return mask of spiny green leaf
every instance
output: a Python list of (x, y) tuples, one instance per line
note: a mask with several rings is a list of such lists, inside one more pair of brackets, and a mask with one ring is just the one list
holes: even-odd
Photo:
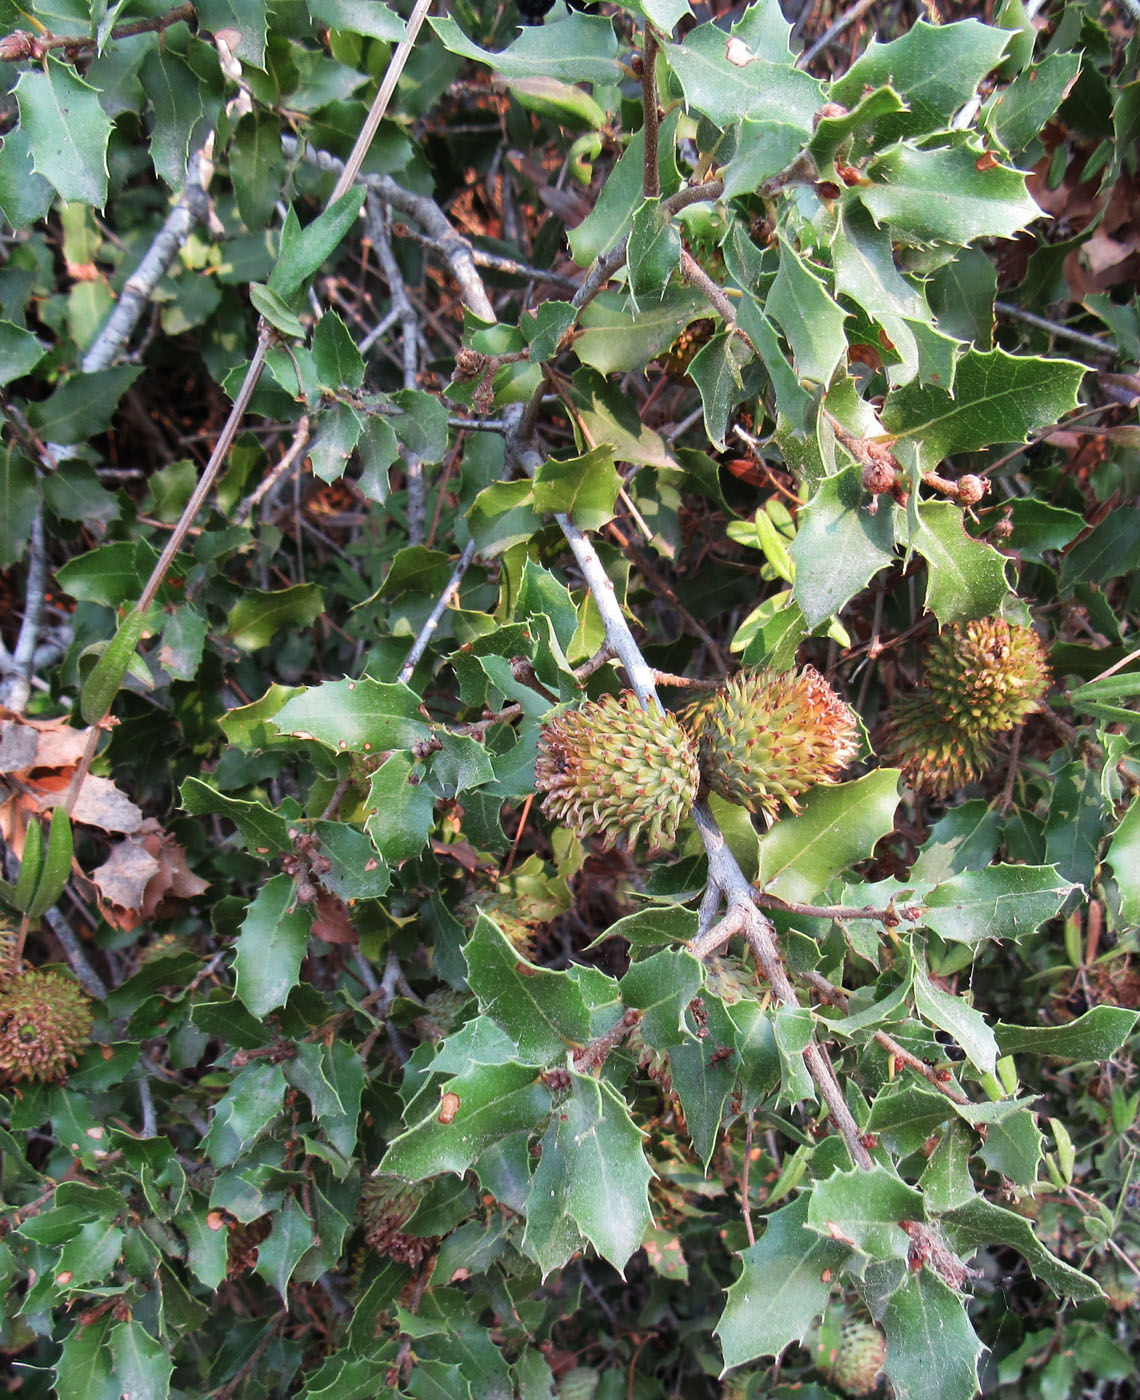
[(108, 175), (106, 156), (111, 124), (100, 102), (98, 91), (79, 78), (70, 64), (48, 56), (43, 71), (22, 73), (15, 87), (22, 128), (27, 132), (35, 171), (47, 179), (63, 199), (80, 201), (102, 209), (106, 203)]

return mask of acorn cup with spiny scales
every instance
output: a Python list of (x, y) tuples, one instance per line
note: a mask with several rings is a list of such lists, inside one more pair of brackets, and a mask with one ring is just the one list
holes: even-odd
[(695, 743), (675, 716), (656, 707), (647, 711), (632, 692), (624, 692), (620, 699), (608, 695), (557, 715), (544, 726), (539, 739), (535, 786), (546, 795), (541, 806), (547, 815), (574, 829), (581, 838), (600, 834), (604, 848), (620, 844), (632, 848), (643, 834), (652, 849), (667, 848), (676, 841), (677, 830), (696, 798), (700, 780)]
[(697, 743), (702, 777), (709, 789), (732, 802), (762, 814), (771, 825), (782, 802), (794, 813), (800, 810), (797, 797), (818, 784), (833, 783), (858, 753), (858, 725), (854, 714), (816, 669), (809, 666), (798, 672), (783, 672), (765, 667), (741, 671), (712, 697), (697, 701), (684, 715)]
[(12, 1082), (22, 1080), (56, 1083), (63, 1081), (87, 1044), (94, 1020), (90, 1001), (75, 980), (65, 972), (53, 969), (33, 969), (16, 975), (0, 994), (0, 1081)]
[(1029, 715), (1039, 710), (1051, 679), (1044, 647), (1033, 629), (994, 617), (950, 626), (931, 642), (925, 658), (924, 685), (917, 693), (897, 699), (891, 716), (887, 760), (901, 769), (912, 788), (937, 798), (946, 798), (966, 784), (980, 779), (994, 764), (1001, 736), (1019, 727)]

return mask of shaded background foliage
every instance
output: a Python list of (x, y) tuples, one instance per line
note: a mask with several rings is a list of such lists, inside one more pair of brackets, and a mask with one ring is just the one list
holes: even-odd
[[(514, 7), (458, 0), (421, 30), (353, 192), (329, 199), (405, 26), (377, 3), (0, 3), (4, 87), (0, 565), (5, 568), (3, 792), (7, 966), (68, 964), (94, 1002), (94, 1043), (44, 1082), (6, 1075), (0, 1140), (8, 1384), (29, 1396), (691, 1396), (840, 1393), (842, 1322), (875, 1320), (895, 1396), (1131, 1394), (1138, 1277), (1133, 1026), (1140, 997), (1135, 672), (1137, 437), (1136, 17), (1133, 5), (774, 5), (693, 17), (682, 0), (564, 11), (519, 35)], [(657, 681), (672, 708), (739, 662), (784, 668), (816, 664), (863, 719), (861, 764), (769, 828), (714, 797), (667, 852), (604, 850), (546, 822), (534, 799), (534, 747), (551, 707)], [(1001, 615), (1039, 630), (1055, 686), (991, 771), (946, 802), (912, 792), (880, 758), (936, 628)], [(201, 514), (186, 509), (244, 380), (263, 354), (266, 367)], [(747, 946), (738, 891), (751, 880), (765, 895)], [(830, 1101), (823, 1041), (843, 1089)]]

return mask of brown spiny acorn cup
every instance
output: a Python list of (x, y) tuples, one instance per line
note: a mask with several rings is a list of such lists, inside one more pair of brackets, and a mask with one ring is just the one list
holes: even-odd
[(541, 807), (548, 816), (574, 829), (581, 838), (599, 834), (605, 847), (622, 843), (632, 847), (643, 834), (652, 849), (672, 846), (679, 826), (696, 798), (699, 782), (696, 747), (676, 716), (657, 709), (646, 711), (632, 692), (625, 692), (619, 700), (609, 695), (558, 715), (544, 726), (539, 739), (535, 786), (546, 795)]
[(89, 999), (70, 975), (57, 969), (38, 969), (24, 972), (13, 979), (0, 995), (0, 1078), (9, 1082), (23, 1079), (44, 1082), (61, 1082), (87, 1043), (94, 1019)]
[(712, 791), (772, 821), (781, 802), (797, 813), (796, 797), (817, 784), (834, 782), (858, 752), (857, 723), (853, 712), (815, 669), (809, 666), (799, 673), (762, 668), (741, 672), (731, 678), (711, 702), (700, 702), (693, 721), (702, 776)]
[(938, 798), (948, 797), (965, 785), (978, 780), (993, 766), (996, 742), (989, 734), (973, 735), (963, 730), (948, 718), (930, 692), (925, 690), (914, 695), (902, 697), (894, 705), (885, 762), (901, 769), (908, 784), (916, 790)]

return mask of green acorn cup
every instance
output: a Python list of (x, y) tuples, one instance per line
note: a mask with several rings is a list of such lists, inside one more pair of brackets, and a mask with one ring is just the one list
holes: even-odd
[(887, 763), (901, 769), (908, 785), (935, 798), (947, 798), (966, 784), (976, 781), (993, 766), (996, 740), (990, 734), (972, 735), (951, 721), (930, 692), (925, 690), (917, 694), (899, 698), (892, 713)]
[(925, 659), (925, 684), (917, 693), (899, 698), (892, 712), (887, 760), (901, 769), (912, 788), (937, 798), (947, 798), (966, 784), (980, 779), (994, 764), (1000, 735), (1017, 727), (1040, 706), (1049, 684), (1049, 671), (1043, 645), (1032, 630), (997, 618), (950, 626), (931, 643)]
[(646, 711), (632, 692), (625, 692), (619, 700), (609, 695), (558, 715), (544, 726), (539, 740), (535, 784), (546, 796), (541, 807), (548, 816), (573, 828), (581, 838), (599, 833), (605, 847), (626, 843), (631, 848), (643, 833), (653, 849), (673, 845), (678, 828), (696, 797), (699, 781), (696, 747), (675, 715), (658, 710)]
[(1049, 670), (1044, 647), (1033, 630), (995, 617), (951, 626), (932, 641), (926, 659), (925, 680), (933, 696), (956, 727), (975, 736), (1010, 731), (1038, 709), (1049, 685)]
[(829, 1378), (838, 1389), (851, 1396), (863, 1396), (872, 1393), (877, 1387), (887, 1351), (885, 1338), (871, 1322), (848, 1318), (842, 1326), (839, 1345), (829, 1371)]
[(50, 969), (27, 971), (15, 977), (0, 995), (0, 1078), (11, 1082), (23, 1079), (44, 1082), (59, 1082), (66, 1078), (67, 1070), (77, 1062), (79, 1054), (87, 1043), (94, 1019), (90, 1001), (73, 978), (65, 972)]
[(781, 802), (798, 813), (796, 797), (817, 784), (833, 782), (858, 752), (858, 730), (854, 714), (818, 672), (809, 666), (799, 673), (761, 668), (737, 673), (710, 702), (702, 701), (693, 709), (691, 721), (698, 748), (702, 776), (713, 792), (772, 821)]
[(376, 1253), (398, 1262), (418, 1265), (434, 1247), (434, 1240), (404, 1233), (403, 1228), (415, 1213), (425, 1190), (422, 1184), (412, 1184), (395, 1177), (374, 1175), (365, 1179), (362, 1187), (358, 1212), (368, 1244)]

